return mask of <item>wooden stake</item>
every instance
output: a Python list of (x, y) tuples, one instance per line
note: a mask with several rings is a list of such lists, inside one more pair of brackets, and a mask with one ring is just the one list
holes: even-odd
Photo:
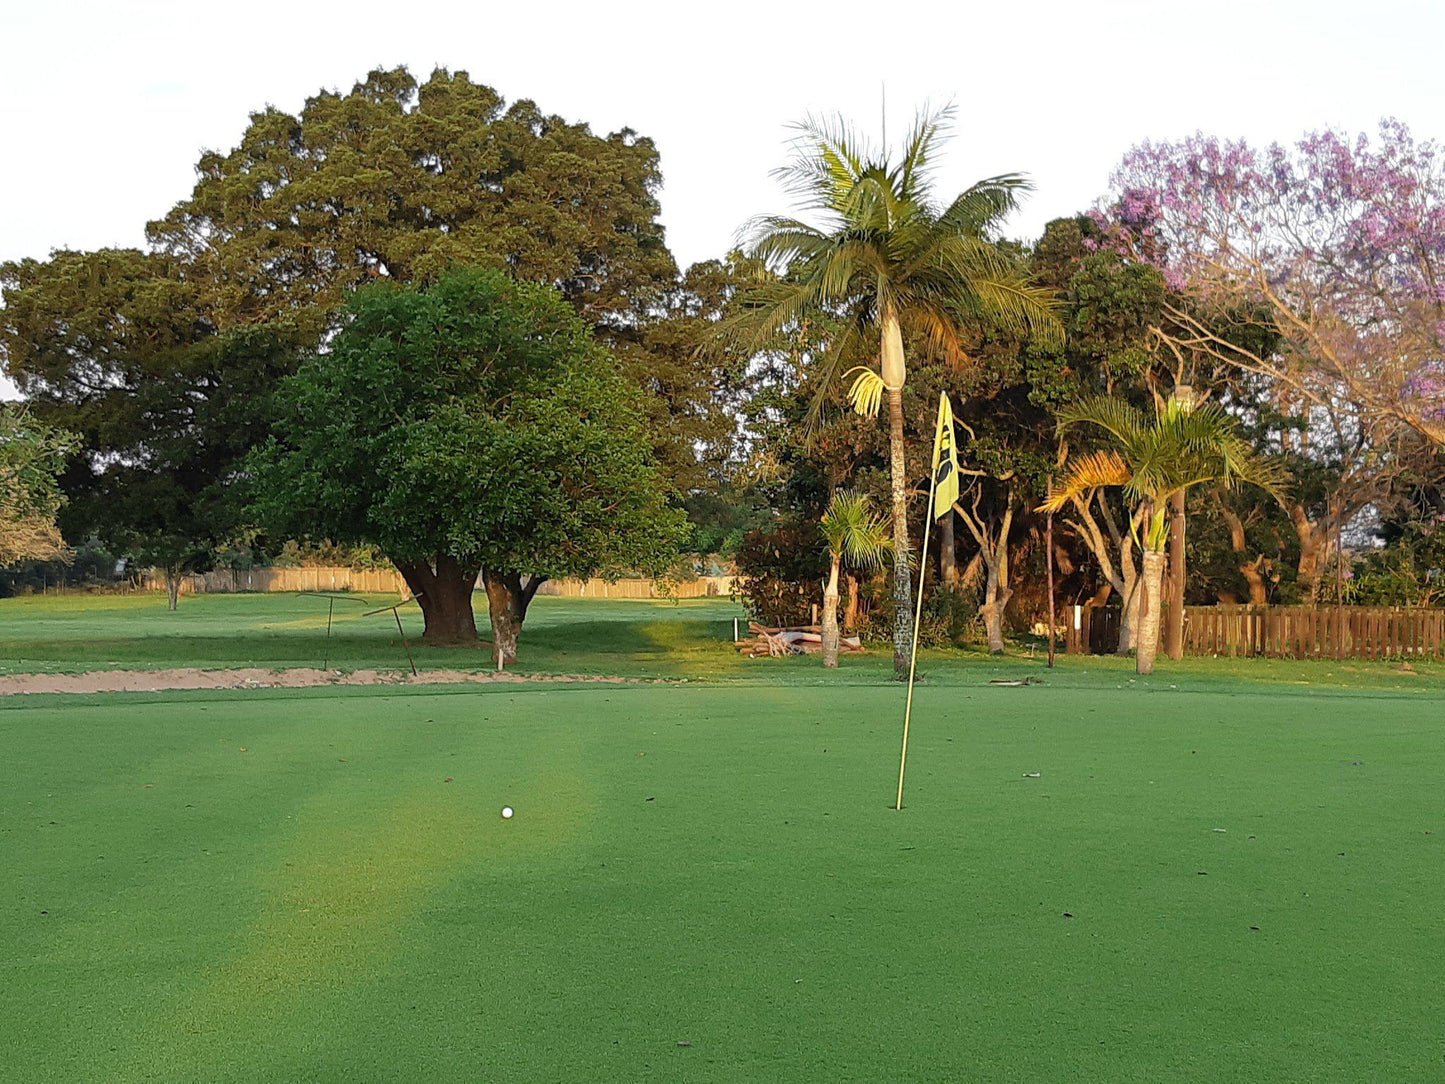
[(396, 606), (391, 608), (407, 655), (408, 661), (414, 677), (419, 676), (410, 650), (409, 643), (405, 635), (399, 615), (399, 606), (405, 603), (400, 603)]
[(332, 621), (334, 609), (334, 599), (329, 599), (328, 614), (328, 621), (326, 639), (326, 650), (324, 654), (323, 666), (323, 670), (327, 669), (329, 662), (329, 643), (332, 631)]
[(904, 781), (916, 668), (916, 660), (923, 593), (928, 563), (927, 552), (930, 529), (933, 521), (934, 501), (937, 482), (937, 469), (930, 471), (931, 478), (919, 570), (919, 582), (911, 649), (908, 681), (897, 796), (895, 810), (901, 811), (904, 786)]

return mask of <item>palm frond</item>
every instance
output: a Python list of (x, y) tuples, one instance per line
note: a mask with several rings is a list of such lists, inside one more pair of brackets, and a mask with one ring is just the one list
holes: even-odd
[(826, 422), (832, 389), (848, 360), (856, 360), (859, 337), (856, 325), (849, 325), (814, 359), (809, 376), (813, 389), (804, 419), (803, 430), (803, 444), (811, 447)]
[(951, 364), (961, 366), (967, 363), (970, 359), (958, 317), (956, 312), (931, 298), (914, 295), (903, 308), (903, 324), (914, 333), (922, 336), (935, 353)]
[(1056, 415), (1059, 431), (1080, 425), (1091, 424), (1103, 429), (1127, 448), (1133, 447), (1149, 427), (1149, 421), (1141, 410), (1122, 399), (1114, 396), (1090, 396), (1064, 406)]
[(873, 512), (869, 496), (855, 491), (843, 490), (835, 493), (819, 525), (831, 554), (838, 557), (851, 566), (866, 569), (881, 567), (892, 547), (891, 526), (886, 515)]
[(1057, 511), (1076, 497), (1083, 497), (1100, 488), (1128, 486), (1133, 476), (1129, 466), (1116, 451), (1104, 450), (1083, 455), (1070, 461), (1066, 475), (1044, 503), (1039, 506), (1041, 511), (1050, 512)]
[(1031, 285), (1021, 277), (1001, 279), (980, 279), (973, 282), (973, 293), (980, 303), (982, 317), (1001, 330), (1017, 335), (1026, 335), (1042, 347), (1051, 349), (1063, 346), (1064, 328), (1057, 315), (1058, 302), (1051, 290)]
[(810, 116), (794, 126), (791, 160), (773, 171), (773, 175), (790, 195), (810, 209), (837, 212), (863, 172), (873, 152), (850, 124), (840, 116), (823, 118)]
[(857, 366), (844, 374), (845, 378), (855, 372), (859, 373), (846, 395), (858, 415), (868, 417), (876, 417), (880, 409), (885, 386), (881, 376), (866, 366)]
[(959, 194), (938, 219), (940, 227), (951, 232), (989, 238), (1002, 221), (1019, 208), (1020, 196), (1033, 190), (1033, 182), (1023, 173), (1009, 173), (981, 180)]
[(713, 327), (709, 342), (713, 349), (731, 347), (751, 354), (766, 349), (770, 340), (780, 332), (801, 322), (804, 317), (820, 307), (819, 293), (815, 284), (805, 281), (799, 282), (775, 280), (757, 284), (743, 293), (737, 302), (737, 311), (718, 321)]
[(905, 198), (926, 200), (929, 187), (929, 172), (934, 160), (938, 143), (950, 132), (957, 110), (951, 102), (936, 110), (922, 109), (916, 115), (904, 144), (903, 158), (897, 171), (897, 189)]

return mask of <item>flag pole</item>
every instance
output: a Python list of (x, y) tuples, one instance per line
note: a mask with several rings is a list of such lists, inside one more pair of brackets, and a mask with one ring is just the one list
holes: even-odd
[(919, 570), (919, 585), (912, 634), (912, 647), (910, 653), (910, 660), (897, 796), (895, 810), (901, 811), (911, 715), (916, 668), (916, 660), (924, 585), (928, 564), (928, 541), (933, 518), (935, 496), (937, 485), (937, 462), (930, 472), (931, 480)]
[(1056, 609), (1054, 579), (1053, 513), (1047, 513), (1046, 529), (1048, 612), (1048, 666), (1051, 670), (1055, 665), (1055, 647)]

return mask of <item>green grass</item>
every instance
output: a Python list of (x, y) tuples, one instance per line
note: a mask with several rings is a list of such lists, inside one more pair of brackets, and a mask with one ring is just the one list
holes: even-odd
[[(326, 601), (289, 594), (206, 595), (184, 598), (178, 612), (168, 613), (161, 593), (122, 595), (50, 595), (0, 600), (0, 674), (179, 667), (319, 667), (325, 658), (333, 669), (406, 669), (406, 655), (390, 612), (365, 618), (367, 609), (396, 601), (391, 597), (366, 595), (372, 606), (338, 601), (330, 647), (326, 646)], [(629, 601), (542, 597), (534, 600), (522, 637), (518, 669), (522, 673), (611, 675), (788, 684), (884, 683), (892, 676), (891, 656), (885, 645), (862, 657), (845, 657), (840, 671), (824, 673), (816, 657), (765, 660), (740, 657), (730, 645), (734, 617), (747, 624), (743, 610), (727, 600)], [(1445, 663), (1417, 661), (1409, 674), (1390, 663), (1188, 658), (1176, 664), (1165, 659), (1151, 685), (1200, 690), (1258, 684), (1422, 690), (1445, 682)], [(935, 685), (977, 681), (980, 675), (1043, 674), (1043, 652), (1040, 646), (1031, 654), (1021, 649), (1005, 660), (990, 659), (977, 650), (921, 651), (920, 672)], [(432, 648), (421, 645), (422, 619), (414, 605), (403, 609), (403, 621), (418, 668), (491, 669), (487, 648)], [(1128, 658), (1062, 659), (1052, 681), (1111, 688), (1127, 685), (1134, 675)], [(483, 635), (487, 636), (484, 599), (477, 596)]]
[[(365, 617), (368, 610), (396, 602), (395, 596), (367, 595), (370, 606), (351, 600), (336, 602), (331, 644), (326, 643), (327, 601), (314, 597), (285, 594), (202, 595), (183, 599), (178, 612), (167, 612), (163, 594), (31, 596), (0, 601), (0, 672), (45, 672), (124, 668), (207, 667), (317, 667), (406, 669), (407, 657), (391, 612)], [(691, 667), (701, 675), (736, 669), (735, 659), (717, 649), (732, 639), (732, 619), (743, 611), (725, 600), (635, 602), (541, 597), (534, 601), (523, 634), (523, 668), (548, 673), (680, 674)], [(418, 668), (491, 669), (487, 648), (430, 648), (419, 642), (424, 624), (414, 603), (400, 611)], [(477, 595), (478, 619), (486, 636), (485, 597)]]
[[(1404, 677), (1389, 667), (1189, 660), (1137, 685), (1115, 660), (1076, 660), (1029, 689), (986, 686), (994, 672), (1036, 672), (1038, 663), (930, 656), (918, 695), (906, 810), (892, 812), (902, 691), (885, 680), (886, 658), (849, 659), (835, 676), (810, 665), (742, 660), (711, 640), (725, 608), (547, 601), (523, 640), (538, 656), (600, 644), (562, 669), (696, 670), (713, 680), (676, 685), (359, 688), (16, 698), (0, 703), (0, 931), (0, 1077), (7, 1081), (882, 1081), (1436, 1081), (1445, 1076), (1442, 991), (1445, 692), (1437, 670)], [(300, 634), (272, 627), (274, 599), (188, 600), (184, 632), (150, 635), (172, 614), (0, 603), (0, 632), (13, 652), (31, 619), (45, 628), (26, 667), (81, 668), (96, 629), (115, 663), (286, 662)], [(348, 666), (386, 653), (357, 629)]]

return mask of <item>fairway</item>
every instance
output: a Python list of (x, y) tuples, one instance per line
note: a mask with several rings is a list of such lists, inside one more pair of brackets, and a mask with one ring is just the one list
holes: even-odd
[(1439, 1080), (1445, 1068), (1440, 1032), (1445, 823), (1437, 773), (1445, 753), (1440, 687), (1409, 692), (1214, 685), (1197, 691), (1124, 687), (1066, 671), (1045, 687), (989, 688), (987, 664), (951, 663), (946, 684), (920, 688), (905, 811), (891, 812), (902, 690), (873, 681), (825, 687), (744, 684), (283, 691), (12, 699), (0, 709), (0, 864), (8, 873), (0, 914), (0, 1058), (15, 1081), (759, 1080)]

